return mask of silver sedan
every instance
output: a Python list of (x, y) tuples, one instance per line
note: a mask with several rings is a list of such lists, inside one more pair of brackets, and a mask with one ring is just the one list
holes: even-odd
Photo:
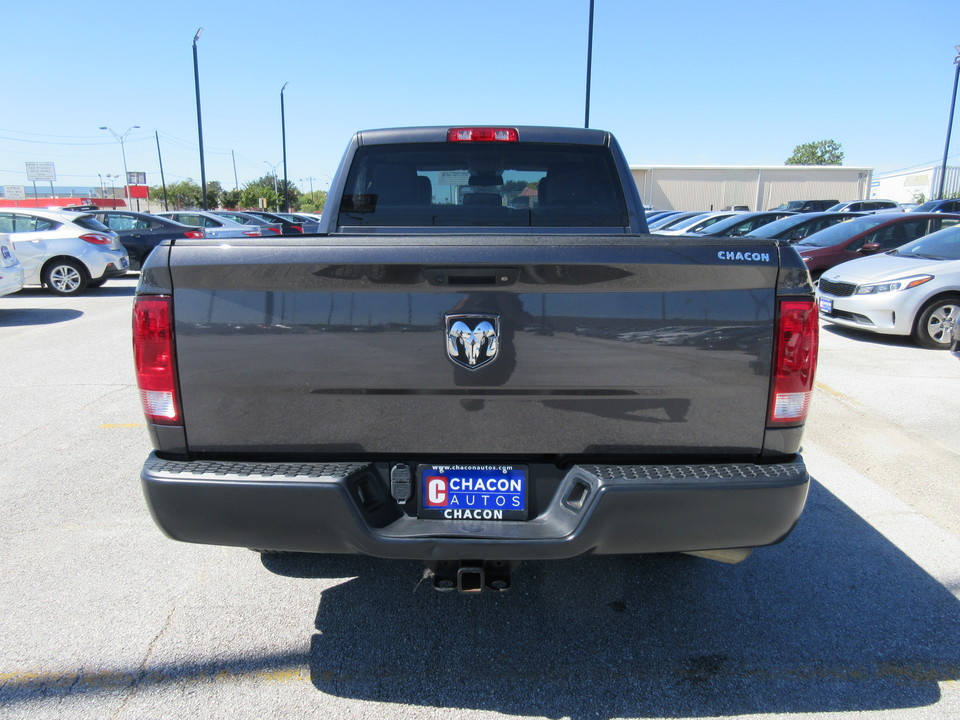
[(262, 235), (259, 226), (248, 226), (218, 215), (212, 212), (192, 210), (190, 211), (170, 211), (156, 214), (162, 217), (167, 217), (183, 224), (202, 227), (207, 238), (227, 238), (258, 237)]
[(817, 293), (821, 317), (826, 321), (847, 327), (883, 334), (910, 336), (921, 346), (933, 349), (948, 349), (951, 343), (950, 330), (960, 314), (960, 226), (953, 226), (920, 238), (887, 253), (852, 260), (826, 271), (821, 278)]

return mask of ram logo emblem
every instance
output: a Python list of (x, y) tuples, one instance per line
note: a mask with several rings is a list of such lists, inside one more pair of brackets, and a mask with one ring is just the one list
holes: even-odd
[(496, 358), (499, 350), (500, 320), (498, 315), (476, 315), (458, 314), (445, 317), (447, 355), (455, 364), (474, 371), (488, 364)]

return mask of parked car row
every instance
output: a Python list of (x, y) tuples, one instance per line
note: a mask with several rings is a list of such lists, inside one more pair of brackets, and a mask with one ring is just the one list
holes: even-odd
[(83, 210), (24, 208), (0, 208), (0, 295), (13, 293), (28, 285), (39, 285), (58, 295), (77, 295), (92, 287), (98, 287), (110, 279), (141, 268), (152, 250), (163, 241), (180, 238), (226, 238), (257, 237), (268, 234), (288, 235), (316, 232), (319, 226), (319, 217), (294, 214), (276, 214), (257, 211), (243, 212), (221, 211), (173, 211), (153, 214), (121, 210), (109, 210), (95, 207)]
[[(954, 326), (960, 318), (960, 200), (924, 204), (906, 213), (899, 208), (879, 207), (880, 201), (835, 204), (829, 211), (807, 212), (783, 210), (763, 212), (668, 212), (648, 215), (650, 233), (664, 235), (694, 235), (704, 237), (760, 237), (792, 242), (818, 285), (818, 299), (821, 316), (827, 322), (876, 333), (909, 336), (923, 348), (950, 349)], [(944, 212), (956, 203), (956, 213)]]

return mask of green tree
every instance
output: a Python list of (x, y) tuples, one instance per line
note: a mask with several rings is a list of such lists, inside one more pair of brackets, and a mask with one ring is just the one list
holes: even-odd
[(206, 185), (206, 195), (207, 201), (206, 206), (208, 210), (211, 210), (220, 207), (222, 192), (222, 187), (220, 181), (208, 181)]
[(247, 209), (257, 209), (261, 207), (259, 199), (264, 198), (266, 201), (266, 207), (271, 209), (276, 207), (277, 197), (272, 180), (272, 175), (271, 180), (268, 185), (259, 181), (253, 181), (246, 184), (240, 192), (240, 196), (239, 207)]
[(328, 192), (321, 190), (302, 194), (299, 198), (299, 209), (305, 212), (319, 214), (323, 212)]
[[(168, 184), (166, 193), (168, 206), (171, 210), (178, 209), (197, 209), (201, 207), (201, 199), (202, 191), (200, 185), (190, 179)], [(209, 181), (206, 188), (207, 208), (212, 209), (218, 207), (221, 201), (222, 189), (219, 181)], [(164, 198), (164, 192), (162, 186), (152, 186), (149, 191), (149, 197), (151, 201), (162, 203)]]
[(241, 190), (229, 190), (227, 191), (223, 191), (221, 195), (221, 204), (224, 209), (235, 210), (240, 206)]
[(802, 144), (795, 147), (792, 155), (784, 162), (788, 165), (841, 165), (844, 157), (840, 144), (831, 139), (826, 139)]
[[(168, 205), (171, 210), (178, 209), (192, 209), (200, 207), (201, 187), (191, 179), (188, 179), (167, 185), (167, 194)], [(162, 202), (164, 197), (163, 188), (159, 186), (153, 186), (148, 193), (151, 201)]]

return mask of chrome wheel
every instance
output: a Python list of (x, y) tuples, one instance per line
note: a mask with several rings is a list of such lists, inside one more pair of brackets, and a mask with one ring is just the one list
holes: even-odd
[(951, 329), (954, 322), (960, 315), (960, 298), (954, 297), (947, 297), (939, 300), (927, 307), (919, 316), (915, 330), (915, 340), (924, 347), (932, 349), (948, 349), (951, 341)]
[(935, 311), (931, 314), (926, 327), (928, 335), (934, 340), (939, 343), (949, 343), (949, 332), (952, 324), (960, 312), (960, 306), (954, 304), (938, 306)]
[(44, 282), (50, 291), (59, 295), (74, 295), (83, 292), (89, 282), (85, 268), (75, 261), (69, 260), (62, 260), (52, 264), (44, 271)]

